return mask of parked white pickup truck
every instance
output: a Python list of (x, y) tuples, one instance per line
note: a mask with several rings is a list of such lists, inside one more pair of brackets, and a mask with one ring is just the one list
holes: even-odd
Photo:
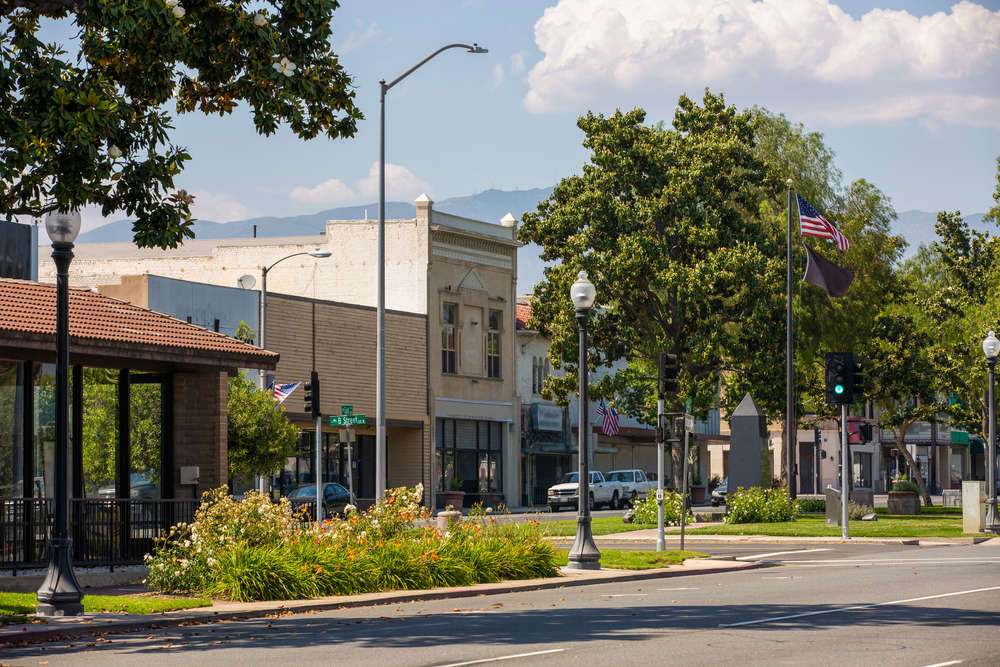
[(656, 483), (647, 479), (644, 471), (639, 469), (627, 469), (623, 470), (615, 470), (607, 473), (606, 478), (609, 481), (616, 481), (622, 484), (623, 489), (622, 496), (622, 501), (631, 505), (644, 499), (648, 491), (656, 489)]
[[(610, 509), (619, 509), (623, 496), (623, 487), (621, 483), (616, 481), (607, 481), (601, 472), (593, 471), (590, 475), (589, 493), (591, 510), (604, 504)], [(551, 511), (558, 511), (563, 505), (577, 507), (578, 501), (578, 472), (566, 473), (560, 482), (548, 489), (547, 501)]]

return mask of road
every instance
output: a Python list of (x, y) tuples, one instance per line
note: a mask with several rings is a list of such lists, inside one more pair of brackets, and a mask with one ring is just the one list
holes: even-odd
[(698, 545), (698, 549), (740, 549), (739, 558), (770, 561), (772, 567), (740, 572), (606, 584), (472, 598), (398, 604), (163, 630), (7, 650), (0, 662), (15, 665), (227, 665), (431, 665), (455, 667), (480, 664), (561, 666), (739, 665), (822, 665), (834, 659), (836, 665), (920, 666), (935, 665), (997, 665), (1000, 661), (1000, 547), (988, 545), (963, 546), (781, 545)]

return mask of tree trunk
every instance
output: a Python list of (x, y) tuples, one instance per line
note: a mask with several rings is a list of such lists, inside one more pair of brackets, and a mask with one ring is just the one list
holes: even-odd
[(897, 430), (897, 449), (903, 456), (906, 461), (912, 477), (917, 485), (921, 497), (926, 507), (932, 506), (932, 502), (916, 462), (904, 444), (906, 432), (913, 421), (902, 424)]

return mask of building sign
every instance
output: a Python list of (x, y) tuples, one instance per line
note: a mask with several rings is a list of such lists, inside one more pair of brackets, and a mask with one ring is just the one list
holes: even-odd
[(536, 403), (532, 405), (533, 429), (541, 431), (562, 431), (563, 427), (563, 412), (561, 408), (557, 406), (545, 405)]
[(28, 225), (10, 222), (0, 221), (0, 277), (30, 280), (32, 276), (32, 227)]

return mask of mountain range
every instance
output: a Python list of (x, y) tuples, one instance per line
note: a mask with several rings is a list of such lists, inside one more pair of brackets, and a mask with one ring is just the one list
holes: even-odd
[[(224, 223), (205, 220), (197, 220), (193, 226), (196, 239), (229, 239), (234, 238), (310, 235), (321, 234), (325, 228), (325, 221), (333, 219), (352, 220), (377, 217), (378, 203), (328, 209), (312, 214), (284, 217), (268, 216)], [(519, 219), (524, 212), (534, 210), (538, 202), (547, 198), (552, 193), (553, 187), (506, 191), (492, 188), (473, 195), (445, 199), (434, 203), (435, 209), (456, 215), (496, 223), (509, 212)], [(920, 245), (930, 243), (935, 237), (934, 227), (936, 213), (918, 210), (901, 211), (892, 226), (894, 232), (904, 237), (909, 245), (905, 255), (912, 255)], [(539, 257), (539, 248), (529, 243), (518, 252), (518, 290), (522, 293), (530, 292), (534, 285), (542, 279), (545, 264)], [(107, 224), (80, 235), (77, 243), (124, 242), (132, 240), (131, 221), (123, 220)], [(411, 218), (415, 216), (414, 204), (405, 202), (387, 202), (386, 215), (388, 219)], [(966, 219), (975, 229), (986, 229), (982, 213), (967, 215)]]

